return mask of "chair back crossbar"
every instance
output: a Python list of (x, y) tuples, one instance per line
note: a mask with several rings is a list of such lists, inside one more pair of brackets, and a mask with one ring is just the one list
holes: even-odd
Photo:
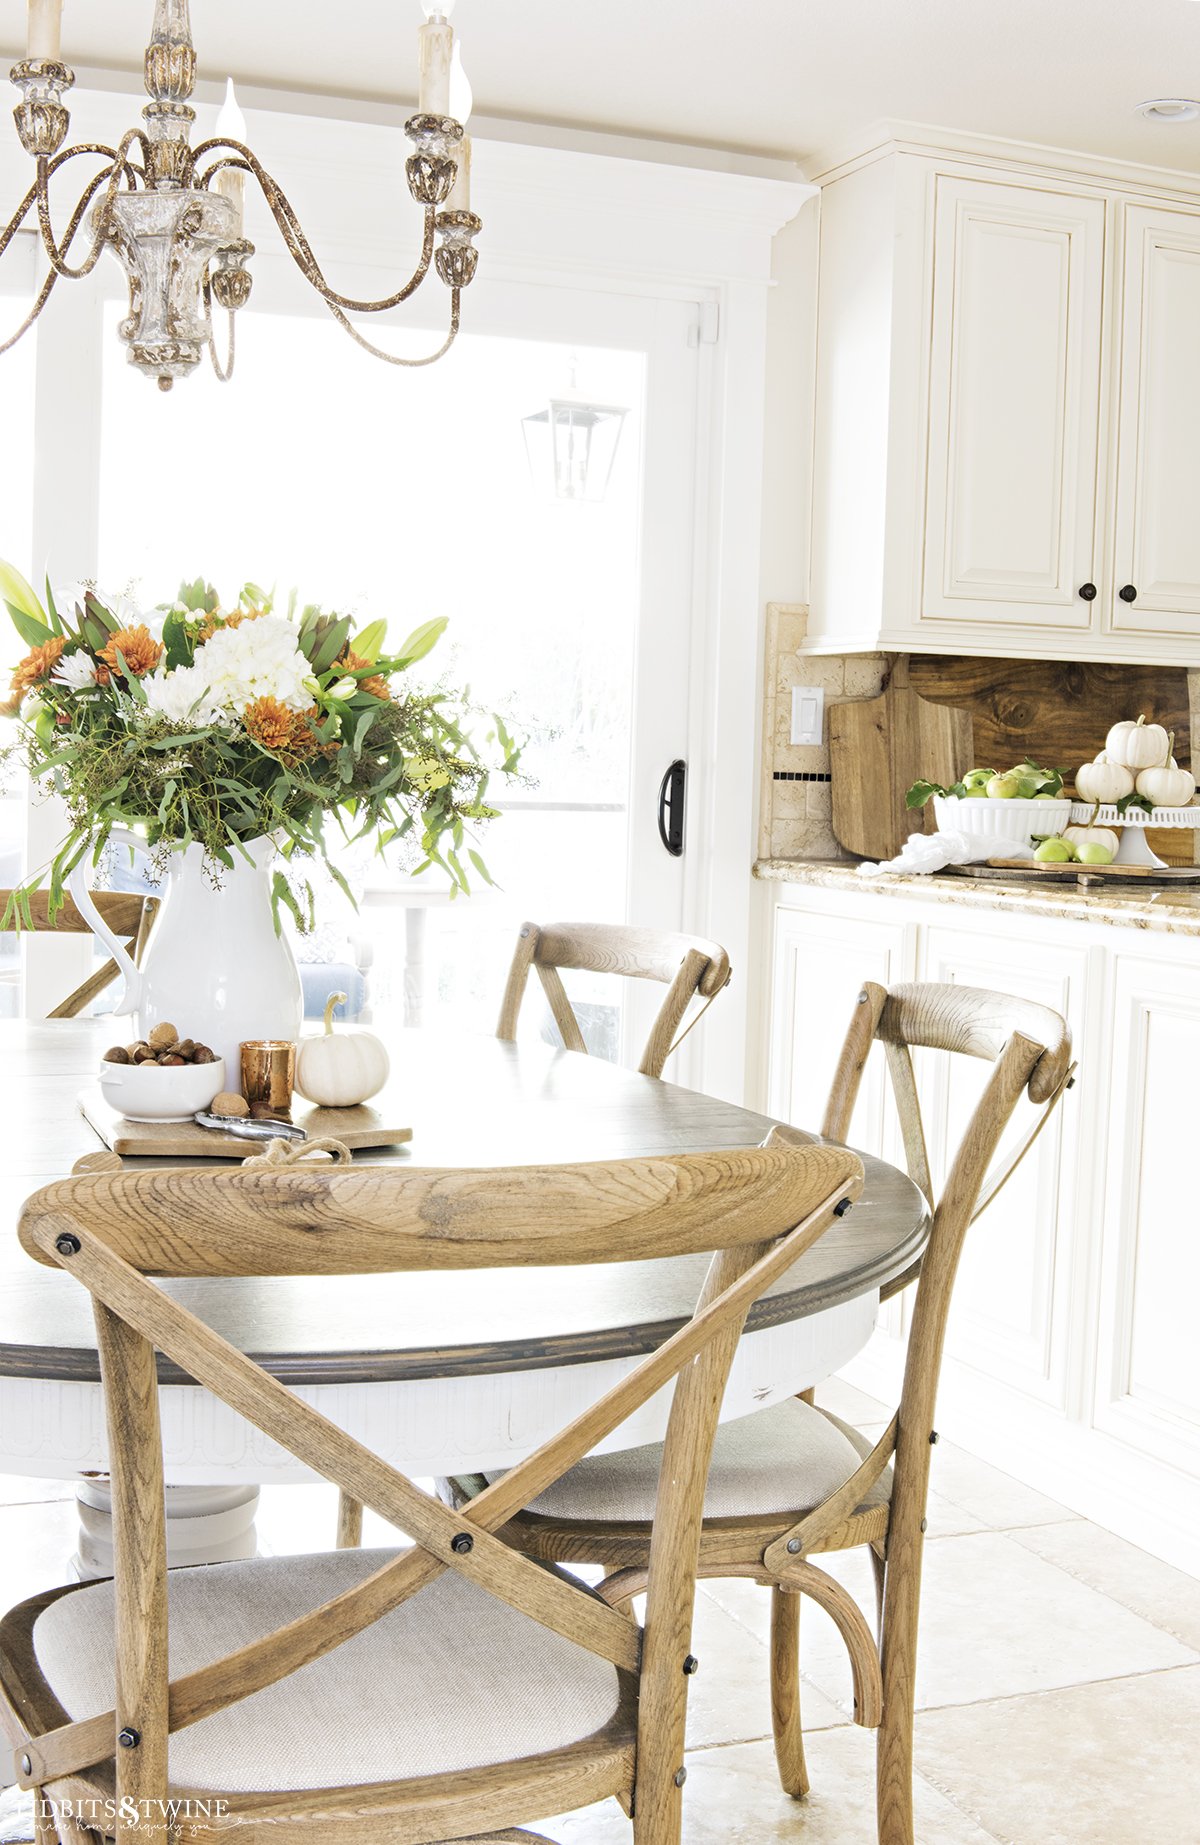
[(646, 979), (668, 987), (639, 1062), (639, 1073), (658, 1077), (680, 1038), (676, 1036), (694, 997), (700, 997), (707, 1007), (731, 980), (729, 958), (718, 944), (698, 938), (619, 925), (580, 923), (536, 924), (528, 921), (522, 925), (506, 987), (496, 1035), (502, 1040), (514, 1041), (519, 1013), (531, 968), (537, 974), (565, 1048), (586, 1054), (587, 1045), (558, 971), (563, 968)]
[[(113, 933), (124, 939), (136, 964), (140, 965), (160, 903), (159, 898), (126, 893), (92, 892), (92, 898)], [(36, 933), (91, 934), (91, 926), (68, 896), (51, 922), (47, 891), (31, 892), (21, 906), (21, 926)], [(72, 1018), (80, 1015), (120, 974), (116, 961), (110, 958), (94, 971), (85, 981), (45, 1016), (52, 1018)], [(0, 890), (0, 917), (12, 917), (18, 911), (13, 890)]]

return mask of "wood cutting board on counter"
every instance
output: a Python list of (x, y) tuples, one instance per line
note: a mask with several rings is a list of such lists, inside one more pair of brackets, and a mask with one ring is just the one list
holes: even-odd
[(832, 823), (835, 837), (846, 850), (875, 861), (896, 855), (912, 832), (936, 830), (932, 810), (906, 810), (905, 793), (916, 779), (930, 779), (948, 786), (971, 765), (974, 732), (970, 712), (922, 698), (911, 685), (909, 657), (898, 656), (882, 693), (873, 699), (843, 701), (828, 708), (832, 787)]
[[(912, 832), (937, 830), (932, 807), (909, 812), (904, 805), (906, 790), (918, 778), (949, 785), (971, 766), (1006, 768), (1027, 757), (1069, 773), (1101, 751), (1111, 724), (1139, 714), (1175, 733), (1175, 755), (1181, 766), (1191, 766), (1188, 676), (1185, 668), (1091, 664), (978, 657), (897, 655), (888, 681), (878, 698), (831, 704), (829, 711), (833, 831), (842, 847), (876, 861), (894, 856)], [(1148, 836), (1151, 849), (1170, 864), (1192, 863), (1191, 835), (1154, 829)]]

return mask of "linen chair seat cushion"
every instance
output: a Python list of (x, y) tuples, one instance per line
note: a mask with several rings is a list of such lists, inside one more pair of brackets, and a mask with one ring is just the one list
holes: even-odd
[[(170, 1779), (173, 1787), (243, 1792), (360, 1785), (484, 1766), (565, 1747), (602, 1729), (617, 1712), (618, 1680), (616, 1669), (450, 1571), (346, 1643), (279, 1682), (170, 1737)], [(314, 1608), (377, 1570), (395, 1551), (334, 1552), (169, 1571), (169, 1663), (173, 1680), (215, 1660)], [(34, 1624), (34, 1645), (41, 1672), (72, 1719), (99, 1714), (113, 1705), (113, 1583), (107, 1581), (62, 1597), (47, 1607)]]
[[(772, 1407), (718, 1426), (704, 1504), (705, 1519), (794, 1513), (801, 1516), (816, 1507), (846, 1482), (873, 1448), (873, 1442), (825, 1410), (790, 1397)], [(662, 1447), (655, 1444), (620, 1452), (588, 1456), (531, 1502), (527, 1510), (537, 1516), (590, 1523), (649, 1523), (653, 1517)], [(864, 1498), (864, 1507), (886, 1504), (891, 1494), (891, 1469), (887, 1468)], [(491, 1472), (489, 1482), (502, 1476)]]

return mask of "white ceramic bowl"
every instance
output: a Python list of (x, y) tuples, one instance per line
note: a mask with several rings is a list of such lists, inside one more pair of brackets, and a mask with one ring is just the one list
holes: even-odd
[(950, 832), (994, 834), (1020, 843), (1031, 844), (1034, 836), (1059, 835), (1070, 822), (1072, 802), (1068, 799), (1038, 800), (1017, 798), (1005, 800), (1001, 799), (933, 796), (939, 832)]
[(208, 1107), (225, 1086), (225, 1062), (219, 1058), (210, 1063), (170, 1066), (100, 1063), (99, 1085), (106, 1102), (127, 1119), (138, 1122), (179, 1122), (190, 1120), (195, 1113)]

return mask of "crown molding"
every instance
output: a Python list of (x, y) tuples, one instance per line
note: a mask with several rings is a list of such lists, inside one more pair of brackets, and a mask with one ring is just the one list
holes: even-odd
[(895, 120), (881, 120), (829, 149), (818, 152), (803, 164), (806, 176), (820, 188), (881, 159), (898, 154), (987, 166), (999, 165), (1041, 177), (1066, 178), (1137, 192), (1172, 193), (1189, 198), (1200, 195), (1200, 171), (1157, 167), (1073, 150)]

